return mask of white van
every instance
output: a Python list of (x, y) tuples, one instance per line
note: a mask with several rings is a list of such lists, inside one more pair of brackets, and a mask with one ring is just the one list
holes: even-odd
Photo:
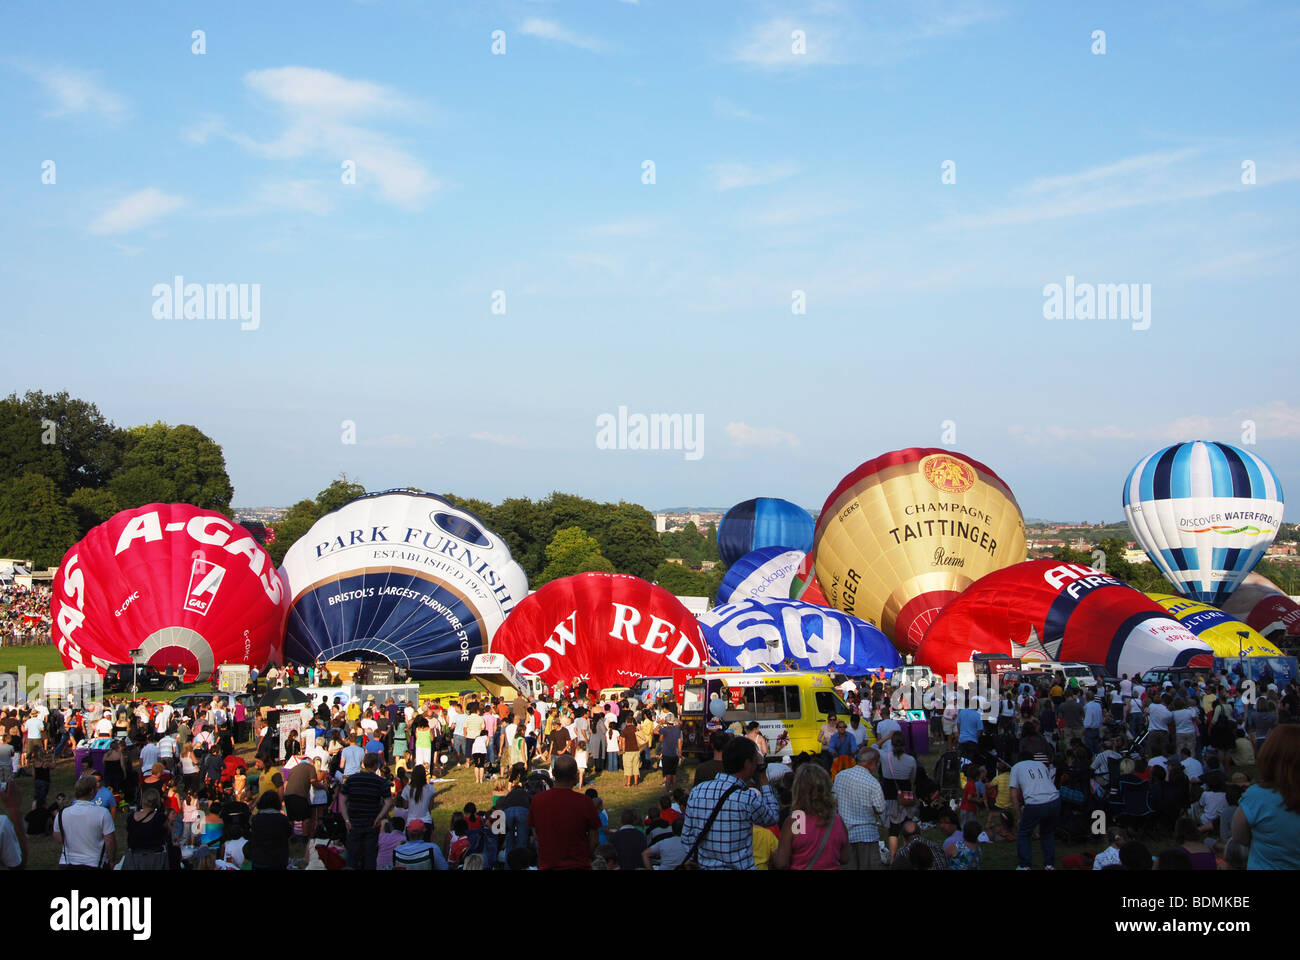
[(103, 680), (98, 670), (87, 668), (79, 668), (68, 670), (48, 672), (43, 675), (42, 695), (48, 707), (62, 707), (66, 703), (78, 708), (85, 702), (99, 701), (103, 694)]

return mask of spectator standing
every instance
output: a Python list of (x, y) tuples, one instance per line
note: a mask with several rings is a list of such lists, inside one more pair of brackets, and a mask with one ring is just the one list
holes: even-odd
[(856, 766), (840, 773), (834, 780), (833, 792), (837, 802), (839, 813), (848, 831), (851, 853), (846, 868), (856, 870), (877, 869), (881, 867), (879, 824), (886, 808), (884, 793), (877, 778), (880, 759), (879, 751), (870, 746), (858, 748)]
[[(700, 868), (708, 870), (754, 870), (753, 826), (772, 826), (778, 822), (779, 806), (775, 793), (768, 783), (753, 741), (743, 737), (730, 739), (723, 750), (722, 772), (710, 780), (696, 785), (689, 795), (682, 836), (683, 842), (693, 849)], [(749, 788), (749, 783), (757, 777), (758, 789)], [(712, 816), (713, 822), (705, 829)]]

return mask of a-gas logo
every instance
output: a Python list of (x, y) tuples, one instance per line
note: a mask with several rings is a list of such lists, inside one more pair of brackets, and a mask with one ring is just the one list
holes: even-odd
[(185, 601), (186, 609), (202, 615), (206, 615), (224, 578), (225, 568), (206, 560), (194, 558)]

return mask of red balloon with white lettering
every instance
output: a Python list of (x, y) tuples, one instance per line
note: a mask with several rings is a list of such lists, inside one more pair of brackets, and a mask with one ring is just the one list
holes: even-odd
[(591, 572), (553, 580), (519, 603), (491, 639), (491, 652), (505, 655), (524, 675), (536, 675), (549, 685), (565, 685), (584, 679), (592, 690), (633, 684), (640, 677), (670, 677), (675, 669), (697, 667), (707, 660), (698, 620), (670, 591), (634, 576)]
[(956, 663), (970, 661), (974, 653), (1000, 653), (1030, 661), (1080, 662), (1104, 666), (1107, 676), (1136, 675), (1158, 666), (1212, 667), (1213, 650), (1181, 624), (1166, 609), (1136, 589), (1091, 567), (1050, 559), (1021, 562), (985, 575), (944, 607), (925, 632), (914, 660), (941, 675), (956, 674)]
[(134, 662), (151, 664), (164, 671), (170, 664), (190, 682), (207, 678), (222, 664), (247, 664), (261, 669), (270, 661), (279, 661), (288, 606), (287, 592), (270, 556), (249, 532), (219, 513), (185, 504), (152, 504), (121, 512), (95, 528), (67, 552), (54, 579), (51, 609), (53, 638), (68, 668), (90, 667), (103, 673), (109, 665), (132, 662), (131, 650), (139, 650)]

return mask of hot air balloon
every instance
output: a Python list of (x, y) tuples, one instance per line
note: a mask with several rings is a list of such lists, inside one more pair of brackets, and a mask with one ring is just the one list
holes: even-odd
[(1259, 561), (1275, 537), (1283, 516), (1283, 496), (1280, 482), (1271, 467), (1257, 455), (1224, 443), (1195, 441), (1168, 446), (1144, 458), (1133, 469), (1124, 485), (1123, 502), (1126, 518), (1138, 542), (1170, 582), (1184, 595), (1216, 606), (1222, 603)]
[(68, 668), (93, 667), (102, 673), (109, 665), (132, 662), (130, 650), (139, 649), (135, 662), (179, 667), (187, 683), (210, 676), (221, 663), (241, 663), (262, 668), (270, 661), (278, 661), (288, 600), (283, 584), (268, 554), (247, 530), (220, 514), (185, 504), (151, 504), (119, 513), (93, 529), (67, 552), (54, 579), (51, 606), (54, 639)]
[(799, 600), (823, 606), (830, 606), (816, 578), (815, 565), (815, 559), (812, 553), (806, 553), (803, 558), (791, 582), (789, 595), (790, 599)]
[(730, 566), (752, 550), (764, 547), (782, 547), (806, 552), (812, 548), (814, 524), (808, 511), (787, 500), (772, 498), (756, 498), (738, 503), (727, 511), (717, 529), (718, 550), (724, 564)]
[(1149, 597), (1163, 607), (1196, 636), (1212, 648), (1216, 657), (1225, 658), (1255, 657), (1259, 656), (1280, 657), (1284, 653), (1263, 636), (1243, 622), (1210, 605), (1183, 597), (1159, 593), (1147, 593)]
[(698, 621), (670, 591), (630, 575), (588, 572), (552, 581), (519, 603), (493, 638), (491, 652), (503, 655), (524, 674), (535, 674), (549, 685), (566, 685), (578, 677), (594, 689), (632, 684), (637, 678), (671, 676), (675, 668), (693, 668), (706, 662)]
[(1279, 639), (1300, 638), (1300, 606), (1271, 581), (1257, 573), (1249, 573), (1234, 592), (1222, 605), (1223, 611), (1244, 621), (1253, 629), (1266, 636)]
[(927, 631), (914, 659), (942, 676), (956, 673), (956, 663), (969, 661), (974, 653), (998, 653), (1029, 660), (1102, 664), (1109, 676), (1136, 675), (1157, 666), (1212, 667), (1214, 651), (1150, 598), (1134, 588), (1091, 567), (1051, 559), (1027, 561), (987, 574), (944, 608)]
[(361, 496), (322, 517), (287, 551), (282, 568), (292, 598), (285, 643), (286, 653), (295, 660), (382, 659), (400, 666), (417, 679), (467, 678), (475, 655), (486, 651), (492, 635), (528, 590), (526, 574), (512, 558), (509, 547), (476, 516), (435, 495), (388, 491)]
[(720, 666), (739, 666), (747, 671), (768, 668), (795, 670), (826, 670), (859, 677), (880, 668), (891, 670), (901, 665), (901, 658), (886, 636), (871, 625), (834, 609), (794, 600), (780, 599), (762, 600), (742, 599), (736, 602), (715, 608), (702, 616), (700, 622), (711, 662)]
[(903, 654), (914, 651), (937, 612), (982, 575), (1026, 558), (1025, 526), (1018, 503), (1005, 483), (985, 465), (950, 450), (912, 448), (888, 453), (867, 462), (848, 474), (828, 497), (817, 522), (815, 548), (817, 580), (830, 605), (879, 627)]
[(717, 605), (723, 605), (735, 599), (744, 599), (787, 598), (796, 572), (805, 555), (800, 550), (790, 550), (779, 547), (766, 547), (749, 552), (727, 570), (719, 589), (716, 600)]

